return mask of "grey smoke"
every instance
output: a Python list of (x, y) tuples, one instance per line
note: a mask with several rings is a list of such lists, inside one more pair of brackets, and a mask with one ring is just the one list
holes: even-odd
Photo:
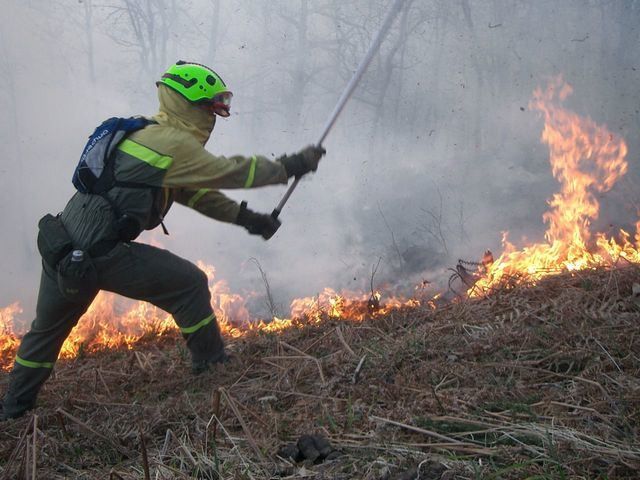
[[(533, 89), (559, 73), (576, 89), (567, 105), (624, 137), (629, 145), (630, 172), (620, 186), (603, 197), (603, 223), (633, 224), (639, 199), (636, 191), (640, 89), (640, 1), (458, 1), (444, 2), (407, 0), (406, 14), (400, 16), (365, 78), (326, 142), (328, 153), (316, 174), (303, 181), (282, 214), (283, 227), (269, 243), (248, 235), (240, 228), (212, 221), (176, 205), (168, 217), (169, 238), (156, 231), (147, 237), (188, 258), (212, 263), (235, 291), (262, 290), (261, 277), (251, 257), (257, 258), (269, 277), (276, 300), (285, 306), (292, 296), (312, 295), (325, 286), (368, 290), (372, 265), (382, 258), (377, 280), (408, 288), (420, 279), (437, 280), (461, 257), (476, 260), (487, 247), (499, 252), (500, 231), (510, 230), (512, 239), (542, 240), (545, 201), (558, 188), (548, 166), (548, 151), (540, 142), (541, 120), (526, 108)], [(328, 116), (376, 30), (390, 2), (315, 0), (257, 2), (185, 1), (154, 0), (146, 3), (117, 0), (8, 1), (4, 1), (0, 25), (0, 110), (0, 217), (2, 221), (3, 273), (0, 307), (19, 299), (25, 307), (25, 319), (32, 316), (40, 269), (35, 243), (36, 223), (44, 213), (60, 211), (72, 192), (70, 176), (87, 136), (100, 121), (112, 115), (153, 114), (156, 108), (154, 80), (177, 59), (201, 61), (218, 71), (235, 93), (231, 119), (220, 121), (207, 147), (215, 154), (256, 153), (277, 156), (316, 141)], [(253, 209), (270, 212), (285, 192), (281, 186), (258, 190), (227, 192), (236, 200), (247, 200)], [(142, 22), (153, 16), (154, 38), (133, 31), (130, 17)]]

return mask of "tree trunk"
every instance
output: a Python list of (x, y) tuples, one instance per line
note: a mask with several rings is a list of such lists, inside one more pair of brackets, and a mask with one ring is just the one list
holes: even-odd
[(292, 86), (289, 105), (287, 109), (288, 115), (287, 123), (290, 134), (296, 134), (301, 125), (301, 114), (304, 102), (306, 85), (308, 80), (308, 75), (306, 71), (307, 63), (307, 58), (309, 54), (307, 33), (308, 25), (308, 0), (300, 0), (300, 6), (295, 26), (297, 35), (296, 36), (297, 43), (296, 48), (295, 66), (292, 75)]
[(213, 8), (212, 22), (210, 30), (209, 41), (207, 55), (207, 62), (212, 65), (215, 65), (219, 32), (220, 18), (220, 0), (212, 0)]
[[(483, 111), (484, 83), (483, 70), (478, 60), (478, 56), (476, 51), (472, 51), (471, 62), (477, 78), (477, 88), (474, 96), (477, 100), (476, 106), (473, 117), (473, 125), (472, 123), (474, 148), (478, 149), (482, 149), (482, 119), (481, 112)], [(478, 45), (478, 41), (472, 17), (469, 0), (461, 0), (461, 5), (464, 16), (471, 38), (471, 42), (474, 46), (473, 50)]]
[(94, 53), (93, 28), (93, 9), (92, 0), (84, 0), (84, 10), (85, 14), (84, 18), (85, 22), (85, 29), (88, 65), (89, 75), (89, 79), (92, 84), (95, 84), (96, 78), (95, 70)]

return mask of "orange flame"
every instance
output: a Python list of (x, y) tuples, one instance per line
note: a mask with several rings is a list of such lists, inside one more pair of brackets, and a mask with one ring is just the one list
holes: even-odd
[(16, 316), (22, 313), (22, 309), (17, 301), (4, 308), (0, 308), (0, 370), (4, 366), (9, 364), (13, 359), (13, 352), (18, 349), (19, 341), (13, 330), (14, 320)]
[[(207, 274), (215, 313), (224, 336), (236, 338), (254, 330), (276, 332), (299, 325), (302, 319), (307, 323), (316, 323), (328, 318), (350, 321), (360, 321), (369, 316), (385, 314), (392, 309), (421, 305), (417, 299), (389, 298), (377, 311), (370, 311), (367, 305), (368, 295), (351, 292), (336, 292), (327, 288), (318, 296), (292, 300), (290, 318), (275, 318), (265, 321), (254, 318), (250, 313), (246, 303), (253, 295), (243, 296), (231, 292), (225, 280), (215, 280), (215, 267), (198, 261), (198, 266)], [(124, 299), (107, 292), (100, 292), (63, 345), (59, 358), (73, 358), (82, 353), (118, 347), (131, 348), (144, 336), (160, 336), (176, 331), (177, 327), (170, 315), (148, 303)], [(17, 302), (0, 310), (0, 370), (10, 369), (20, 339), (11, 328), (16, 315), (22, 312)], [(432, 308), (431, 304), (426, 302), (427, 308)], [(381, 294), (375, 293), (379, 301)]]
[[(531, 245), (518, 250), (507, 239), (507, 233), (503, 234), (504, 253), (489, 267), (487, 274), (476, 283), (469, 293), (474, 296), (492, 287), (522, 280), (533, 281), (550, 274), (600, 266), (616, 261), (621, 257), (636, 262), (640, 259), (640, 254), (631, 241), (628, 233), (621, 230), (618, 241), (597, 233), (595, 246), (590, 229), (591, 223), (598, 218), (599, 206), (596, 194), (610, 190), (627, 171), (628, 165), (626, 161), (627, 147), (623, 140), (589, 118), (583, 118), (561, 107), (561, 103), (572, 93), (572, 88), (559, 77), (551, 81), (546, 90), (536, 89), (529, 107), (540, 112), (545, 122), (541, 140), (549, 146), (551, 167), (554, 177), (561, 183), (561, 189), (548, 201), (550, 209), (542, 218), (548, 226), (545, 236), (546, 242)], [(636, 231), (636, 246), (640, 238), (640, 230)]]
[[(508, 233), (503, 233), (504, 252), (495, 260), (489, 250), (484, 255), (479, 272), (479, 279), (468, 295), (475, 296), (492, 288), (510, 282), (534, 282), (544, 276), (559, 272), (595, 267), (623, 258), (633, 262), (640, 261), (637, 246), (640, 242), (640, 220), (636, 225), (636, 233), (632, 242), (629, 232), (620, 231), (617, 240), (600, 233), (593, 236), (589, 228), (600, 212), (596, 194), (608, 191), (627, 170), (626, 156), (627, 148), (623, 140), (588, 118), (583, 118), (559, 106), (571, 93), (571, 87), (556, 77), (545, 90), (536, 89), (529, 107), (540, 112), (545, 123), (541, 141), (549, 145), (552, 170), (562, 189), (549, 200), (550, 210), (542, 217), (548, 226), (545, 236), (546, 242), (527, 246), (519, 250), (507, 240)], [(345, 291), (339, 293), (327, 287), (319, 295), (292, 300), (289, 318), (273, 318), (266, 322), (253, 318), (246, 303), (253, 295), (243, 296), (233, 293), (226, 282), (215, 279), (215, 268), (199, 261), (198, 266), (207, 274), (214, 303), (213, 307), (223, 332), (226, 336), (239, 337), (253, 330), (276, 332), (310, 323), (318, 323), (327, 318), (358, 322), (372, 316), (383, 315), (394, 309), (420, 307), (434, 309), (440, 294), (430, 297), (422, 284), (420, 298), (390, 297), (381, 302), (381, 292), (366, 293)], [(176, 330), (173, 318), (150, 304), (122, 299), (108, 293), (101, 292), (63, 345), (60, 357), (74, 357), (83, 351), (117, 347), (130, 347), (146, 335), (160, 336)], [(13, 329), (14, 319), (22, 311), (17, 302), (0, 310), (0, 370), (10, 368), (19, 340)]]

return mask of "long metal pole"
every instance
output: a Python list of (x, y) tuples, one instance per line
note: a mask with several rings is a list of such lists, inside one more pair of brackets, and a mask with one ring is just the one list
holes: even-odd
[[(368, 50), (338, 101), (326, 124), (322, 134), (316, 145), (321, 146), (356, 87), (375, 54), (378, 50), (393, 21), (401, 8), (405, 0), (396, 0), (387, 13), (381, 26), (370, 46)], [(300, 178), (298, 176), (288, 189), (277, 207), (273, 210), (272, 217), (277, 219), (283, 208), (299, 182)]]

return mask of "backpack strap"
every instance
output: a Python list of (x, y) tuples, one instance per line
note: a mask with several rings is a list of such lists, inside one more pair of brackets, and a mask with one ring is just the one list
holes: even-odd
[[(117, 146), (130, 135), (136, 131), (140, 130), (151, 124), (157, 124), (156, 121), (140, 117), (141, 118), (125, 119), (120, 118), (114, 128), (114, 134), (110, 137), (105, 151), (104, 168), (102, 173), (91, 189), (91, 193), (103, 194), (115, 186), (130, 188), (154, 188), (142, 183), (121, 181), (115, 178), (115, 162), (114, 157)], [(135, 125), (130, 123), (135, 120)], [(116, 144), (112, 145), (115, 138)]]
[[(73, 183), (77, 190), (84, 193), (99, 195), (108, 203), (112, 210), (115, 218), (115, 227), (120, 241), (129, 241), (134, 239), (138, 236), (142, 229), (139, 221), (120, 209), (114, 200), (109, 197), (108, 192), (115, 187), (146, 189), (154, 190), (160, 188), (137, 182), (121, 181), (116, 178), (115, 171), (115, 155), (116, 147), (131, 134), (157, 122), (143, 117), (134, 117), (126, 118), (112, 117), (101, 124), (90, 137), (82, 155), (73, 177)], [(163, 222), (161, 222), (163, 231), (168, 234)]]

